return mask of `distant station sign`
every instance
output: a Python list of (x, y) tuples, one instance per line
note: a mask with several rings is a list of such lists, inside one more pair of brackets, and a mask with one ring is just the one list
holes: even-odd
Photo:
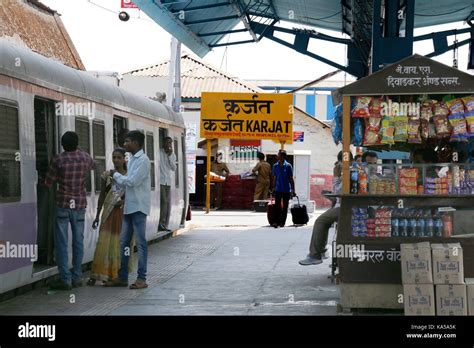
[(125, 9), (126, 7), (126, 9), (133, 8), (138, 8), (138, 6), (134, 4), (131, 0), (121, 0), (121, 8)]
[(300, 131), (294, 132), (293, 133), (293, 141), (296, 142), (304, 142), (304, 132)]
[(270, 139), (288, 143), (292, 143), (293, 137), (292, 127), (293, 119), (293, 94), (267, 94), (204, 92), (201, 99), (202, 103), (201, 114), (200, 136), (208, 139), (215, 138), (248, 139)]

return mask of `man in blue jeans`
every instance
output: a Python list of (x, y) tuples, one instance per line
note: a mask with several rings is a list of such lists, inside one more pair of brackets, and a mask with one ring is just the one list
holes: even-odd
[(293, 177), (293, 169), (290, 163), (286, 162), (287, 154), (285, 150), (280, 150), (278, 153), (278, 161), (273, 165), (272, 172), (272, 191), (275, 192), (274, 219), (274, 223), (271, 225), (275, 228), (284, 227), (286, 222), (288, 207), (290, 198), (295, 197), (296, 196), (295, 189), (295, 185)]
[[(73, 287), (78, 287), (82, 285), (81, 276), (81, 267), (84, 253), (83, 242), (86, 201), (85, 179), (88, 173), (95, 168), (95, 163), (89, 155), (78, 148), (79, 139), (76, 133), (68, 131), (62, 136), (61, 143), (65, 151), (53, 158), (43, 185), (50, 188), (54, 182), (59, 182), (56, 199), (56, 212), (54, 232), (55, 256), (61, 280), (51, 284), (51, 289), (58, 290), (69, 290)], [(68, 263), (68, 227), (71, 223), (72, 236), (73, 268), (71, 273)]]
[(124, 217), (120, 239), (121, 261), (120, 268), (118, 274), (118, 279), (114, 279), (106, 283), (106, 286), (128, 286), (128, 272), (129, 258), (131, 254), (131, 240), (134, 232), (137, 245), (138, 253), (138, 272), (137, 280), (129, 287), (132, 289), (140, 289), (148, 287), (146, 282), (147, 262), (146, 219), (150, 212), (151, 185), (150, 170), (150, 162), (148, 157), (143, 150), (145, 135), (141, 132), (137, 130), (128, 133), (125, 139), (124, 146), (126, 150), (132, 154), (128, 162), (128, 172), (126, 176), (119, 173), (114, 170), (103, 174), (110, 175), (118, 184), (126, 187), (124, 210)]

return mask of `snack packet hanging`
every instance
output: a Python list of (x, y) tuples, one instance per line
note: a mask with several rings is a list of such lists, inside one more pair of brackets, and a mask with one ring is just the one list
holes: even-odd
[(411, 117), (408, 121), (408, 143), (415, 144), (419, 144), (421, 143), (420, 130), (420, 123), (419, 119), (411, 119)]
[(363, 123), (362, 119), (358, 118), (356, 118), (354, 122), (354, 130), (353, 145), (356, 146), (362, 146), (364, 138), (364, 132)]
[(394, 122), (392, 119), (386, 119), (384, 118), (382, 122), (382, 126), (381, 131), (382, 135), (381, 144), (389, 144), (391, 145), (395, 143), (394, 138), (395, 129)]
[(450, 126), (448, 122), (448, 118), (449, 110), (443, 102), (438, 102), (434, 104), (433, 111), (434, 112), (433, 121), (435, 125), (437, 137), (440, 138), (444, 138), (450, 136), (451, 134)]
[(452, 134), (450, 138), (450, 142), (464, 142), (468, 141), (468, 138), (466, 122), (464, 117), (462, 114), (456, 113), (458, 114), (453, 114), (449, 116), (449, 123), (451, 124), (452, 128)]
[(379, 128), (375, 128), (368, 126), (367, 126), (365, 130), (364, 145), (364, 146), (368, 146), (379, 145), (380, 141)]
[(474, 112), (474, 96), (470, 96), (462, 98), (463, 104), (464, 104), (465, 112), (466, 113)]
[(427, 100), (425, 101), (424, 101), (420, 109), (420, 118), (429, 122), (430, 120), (433, 116), (433, 103), (431, 100)]
[(382, 119), (381, 115), (371, 115), (368, 119), (368, 126), (372, 127), (373, 128), (380, 128)]
[(395, 127), (394, 140), (396, 142), (406, 142), (408, 138), (408, 120), (407, 116), (398, 116), (394, 118)]
[(446, 101), (446, 105), (448, 108), (451, 114), (451, 115), (455, 115), (459, 114), (463, 115), (464, 113), (464, 106), (463, 101), (459, 98), (455, 98), (457, 99), (454, 99)]
[(377, 98), (373, 97), (371, 101), (369, 109), (371, 117), (372, 116), (376, 115), (379, 116), (381, 115), (381, 108), (382, 108), (381, 104), (384, 100), (384, 97), (381, 97)]
[(429, 131), (430, 133), (429, 126), (429, 121), (425, 120), (426, 119), (421, 119), (420, 128), (420, 133), (421, 137), (423, 140), (427, 140), (429, 137)]
[(470, 111), (465, 114), (466, 124), (467, 122), (468, 133), (470, 136), (474, 136), (474, 111)]
[(356, 104), (353, 110), (352, 111), (352, 117), (356, 118), (360, 117), (361, 118), (366, 118), (370, 116), (369, 108), (369, 104), (370, 104), (372, 98), (370, 97), (356, 97)]

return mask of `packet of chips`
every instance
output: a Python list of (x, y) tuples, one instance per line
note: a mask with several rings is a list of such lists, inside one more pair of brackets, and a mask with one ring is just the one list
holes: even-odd
[(436, 133), (438, 138), (444, 138), (450, 136), (451, 134), (450, 126), (448, 122), (448, 118), (449, 110), (443, 102), (438, 102), (434, 104), (433, 111), (434, 112), (433, 121), (436, 129)]
[(408, 143), (415, 144), (419, 144), (421, 143), (420, 130), (420, 123), (419, 119), (414, 119), (410, 118), (408, 121)]
[(369, 104), (370, 104), (372, 98), (371, 97), (367, 97), (363, 96), (365, 97), (356, 97), (356, 104), (353, 110), (352, 111), (352, 117), (358, 118), (356, 117), (365, 118), (366, 118), (370, 116), (369, 108)]
[(382, 135), (381, 144), (387, 144), (391, 145), (395, 143), (394, 138), (395, 129), (394, 122), (392, 119), (388, 119), (384, 118), (382, 122), (382, 126), (381, 131)]
[(369, 109), (371, 117), (372, 116), (380, 116), (381, 114), (381, 104), (384, 100), (384, 97), (374, 98), (376, 97), (372, 98)]
[(368, 126), (365, 130), (364, 146), (368, 146), (379, 145), (380, 141), (379, 128), (375, 128)]
[(421, 137), (423, 140), (427, 140), (429, 137), (429, 131), (430, 133), (429, 126), (429, 121), (425, 120), (426, 119), (421, 119), (420, 128), (420, 133)]
[(364, 133), (363, 120), (359, 118), (356, 118), (355, 121), (354, 126), (354, 130), (353, 145), (356, 146), (362, 146), (362, 145), (364, 138)]
[(451, 114), (449, 117), (449, 123), (451, 124), (452, 128), (452, 132), (450, 140), (452, 142), (464, 142), (468, 141), (468, 136), (466, 122), (464, 117), (463, 114), (462, 114), (456, 113), (458, 114)]
[(395, 129), (394, 138), (395, 143), (396, 142), (406, 142), (408, 138), (408, 117), (406, 116), (398, 116), (394, 118)]
[(464, 105), (462, 99), (458, 98), (457, 98), (445, 102), (445, 103), (449, 110), (451, 114), (451, 115), (455, 115), (459, 114), (463, 115), (464, 113)]
[(464, 105), (465, 111), (466, 113), (473, 112), (474, 112), (474, 96), (469, 96), (467, 97), (463, 97), (462, 100)]
[(420, 110), (420, 118), (429, 122), (433, 115), (433, 103), (431, 100), (427, 100), (423, 102), (423, 103)]

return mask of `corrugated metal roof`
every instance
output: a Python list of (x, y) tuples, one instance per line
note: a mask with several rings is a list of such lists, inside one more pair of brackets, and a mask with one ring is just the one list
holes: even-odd
[(1, 4), (0, 9), (0, 37), (4, 37), (11, 41), (21, 44), (42, 55), (57, 60), (66, 65), (76, 69), (85, 70), (84, 65), (58, 14), (53, 10), (36, 0), (0, 0)]
[[(250, 26), (248, 23), (254, 21), (262, 21), (266, 19), (277, 21), (282, 20), (300, 25), (304, 25), (341, 32), (343, 28), (343, 19), (346, 15), (342, 1), (316, 0), (210, 0), (188, 1), (164, 0), (159, 1), (141, 0), (134, 0), (134, 3), (158, 24), (197, 54), (202, 57), (211, 50), (213, 45), (217, 44), (226, 36), (225, 32), (231, 30), (241, 22)], [(416, 28), (461, 21), (465, 21), (474, 9), (474, 0), (416, 0), (414, 24)], [(249, 39), (256, 40), (249, 35)]]
[[(181, 92), (182, 98), (201, 98), (201, 92), (233, 92), (256, 93), (261, 93), (265, 91), (253, 85), (235, 78), (196, 58), (187, 53), (183, 53), (181, 57)], [(169, 60), (163, 62), (138, 69), (122, 74), (124, 75), (158, 77), (167, 77), (169, 74)]]

